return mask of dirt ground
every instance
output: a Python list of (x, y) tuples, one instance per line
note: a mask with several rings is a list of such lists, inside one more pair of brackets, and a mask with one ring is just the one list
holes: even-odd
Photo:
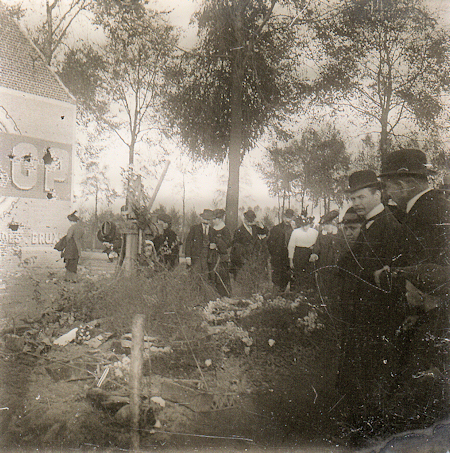
[[(375, 436), (356, 446), (350, 442), (340, 416), (341, 400), (334, 387), (339, 351), (336, 333), (327, 310), (313, 293), (275, 299), (263, 294), (245, 294), (245, 282), (234, 282), (234, 290), (243, 296), (220, 300), (202, 281), (193, 280), (182, 264), (173, 274), (141, 275), (129, 279), (115, 273), (117, 267), (101, 253), (85, 252), (81, 266), (79, 284), (62, 282), (63, 265), (53, 251), (45, 250), (38, 254), (6, 257), (0, 276), (2, 285), (0, 363), (0, 448), (4, 451), (122, 451), (130, 449), (129, 390), (130, 335), (132, 318), (137, 312), (146, 315), (140, 429), (140, 447), (142, 451), (266, 451), (345, 452), (349, 451), (446, 453), (450, 447), (450, 424), (443, 422), (424, 430), (406, 434)], [(53, 343), (74, 328), (79, 328), (75, 340), (60, 346)]]

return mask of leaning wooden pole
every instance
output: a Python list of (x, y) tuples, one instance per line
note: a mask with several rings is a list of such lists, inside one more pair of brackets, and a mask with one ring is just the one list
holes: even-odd
[(151, 210), (157, 195), (164, 179), (168, 170), (170, 164), (170, 160), (166, 161), (166, 162), (162, 173), (155, 188), (154, 192), (148, 204), (147, 209)]
[(132, 326), (132, 346), (131, 357), (130, 380), (130, 394), (131, 416), (131, 450), (135, 452), (139, 451), (140, 447), (140, 436), (139, 432), (140, 410), (141, 388), (142, 369), (143, 365), (144, 333), (144, 326), (145, 316), (141, 314), (138, 314), (133, 317)]

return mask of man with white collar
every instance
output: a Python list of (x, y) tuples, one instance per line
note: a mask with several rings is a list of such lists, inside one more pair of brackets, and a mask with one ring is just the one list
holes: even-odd
[(448, 381), (449, 360), (448, 355), (448, 345), (450, 341), (450, 326), (448, 313), (450, 301), (449, 277), (450, 273), (450, 203), (440, 191), (430, 187), (427, 177), (435, 172), (429, 168), (426, 155), (422, 151), (415, 149), (401, 149), (388, 155), (382, 164), (382, 172), (380, 176), (386, 191), (405, 214), (403, 222), (404, 232), (402, 246), (402, 255), (398, 262), (401, 268), (392, 268), (393, 276), (397, 275), (404, 285), (406, 280), (405, 295), (409, 305), (408, 317), (404, 323), (402, 331), (404, 338), (403, 372), (399, 394), (408, 395), (407, 403), (399, 402), (399, 406), (405, 406), (404, 419), (415, 420), (418, 427), (428, 426), (435, 420), (448, 416), (450, 399)]
[(381, 184), (374, 171), (368, 170), (362, 170), (349, 175), (349, 185), (347, 192), (357, 214), (366, 218), (354, 249), (360, 270), (360, 277), (371, 284), (375, 284), (375, 271), (391, 265), (392, 261), (396, 256), (401, 227), (397, 220), (382, 202)]
[(429, 186), (427, 176), (436, 173), (429, 168), (426, 156), (422, 151), (414, 149), (401, 149), (388, 155), (382, 165), (382, 172), (380, 177), (384, 184), (386, 192), (390, 195), (392, 199), (406, 215), (404, 221), (407, 246), (407, 265), (411, 265), (426, 262), (430, 262), (441, 265), (450, 265), (450, 203), (441, 192)]
[[(364, 429), (364, 420), (378, 418), (382, 420), (385, 415), (383, 409), (395, 384), (398, 367), (398, 355), (396, 349), (396, 332), (405, 316), (399, 293), (391, 288), (387, 279), (381, 287), (377, 286), (375, 279), (375, 271), (390, 265), (396, 255), (401, 226), (392, 214), (381, 202), (381, 184), (372, 170), (362, 170), (349, 175), (348, 194), (355, 212), (364, 218), (360, 233), (352, 249), (354, 290), (350, 300), (341, 302), (349, 306), (349, 316), (339, 380), (339, 390), (344, 393), (349, 412), (353, 418), (347, 422), (355, 425), (354, 429)], [(380, 394), (379, 389), (384, 389)]]

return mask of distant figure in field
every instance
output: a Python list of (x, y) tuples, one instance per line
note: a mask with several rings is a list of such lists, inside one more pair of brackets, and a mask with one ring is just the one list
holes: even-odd
[(64, 259), (66, 271), (65, 276), (65, 281), (72, 282), (77, 282), (77, 268), (82, 249), (82, 239), (84, 235), (84, 230), (79, 222), (80, 218), (76, 215), (77, 211), (74, 212), (66, 216), (71, 223), (66, 235), (66, 245), (64, 251)]
[(211, 279), (209, 272), (208, 265), (208, 258), (210, 239), (210, 234), (211, 223), (214, 217), (213, 211), (205, 208), (199, 216), (202, 222), (191, 227), (185, 241), (185, 253), (187, 266), (190, 266), (192, 271), (200, 274)]
[(295, 215), (293, 209), (288, 209), (283, 213), (282, 222), (274, 226), (270, 231), (267, 243), (270, 256), (273, 288), (274, 294), (285, 292), (290, 281), (290, 270), (288, 254), (288, 245), (293, 229)]
[(263, 257), (261, 256), (263, 239), (267, 236), (268, 230), (261, 222), (257, 221), (257, 217), (254, 211), (249, 209), (243, 215), (243, 223), (234, 232), (231, 251), (231, 271), (235, 279), (238, 272), (246, 262), (252, 263)]
[(308, 290), (313, 288), (314, 284), (313, 266), (310, 260), (312, 249), (318, 237), (318, 231), (312, 227), (314, 218), (310, 217), (298, 216), (295, 220), (296, 226), (291, 235), (288, 245), (288, 254), (290, 267), (293, 272), (293, 279), (291, 287), (292, 291), (298, 291), (304, 289)]
[(336, 224), (339, 216), (339, 210), (332, 210), (320, 218), (319, 227), (319, 233), (315, 244), (312, 249), (312, 253), (309, 259), (313, 264), (314, 270), (317, 274), (316, 282), (319, 290), (320, 296), (330, 298), (336, 294), (336, 282), (338, 271), (336, 265), (342, 249), (342, 234), (338, 234), (338, 229)]
[(162, 232), (154, 237), (153, 242), (157, 255), (161, 263), (170, 270), (174, 268), (179, 263), (179, 242), (176, 233), (171, 229), (172, 221), (171, 215), (164, 213), (158, 215), (157, 220)]
[(231, 296), (231, 285), (229, 269), (230, 264), (231, 234), (224, 222), (225, 216), (225, 210), (221, 209), (217, 209), (213, 211), (214, 217), (211, 224), (212, 228), (210, 230), (210, 239), (208, 260), (209, 270), (217, 291), (222, 296)]

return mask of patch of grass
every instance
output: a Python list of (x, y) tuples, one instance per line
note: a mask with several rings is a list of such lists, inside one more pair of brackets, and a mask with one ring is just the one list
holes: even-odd
[(198, 309), (217, 296), (213, 289), (197, 276), (181, 272), (162, 271), (147, 277), (137, 274), (107, 279), (96, 282), (97, 288), (86, 287), (73, 297), (72, 306), (75, 311), (83, 314), (87, 320), (106, 318), (102, 327), (112, 332), (119, 334), (130, 332), (134, 314), (144, 314), (146, 319), (145, 330), (148, 335), (161, 337), (166, 340), (183, 340), (198, 337), (201, 320), (198, 314)]
[(268, 269), (264, 267), (264, 263), (256, 261), (247, 261), (241, 269), (237, 272), (237, 276), (233, 286), (234, 294), (244, 297), (248, 297), (254, 294), (264, 294), (270, 292), (272, 286)]

